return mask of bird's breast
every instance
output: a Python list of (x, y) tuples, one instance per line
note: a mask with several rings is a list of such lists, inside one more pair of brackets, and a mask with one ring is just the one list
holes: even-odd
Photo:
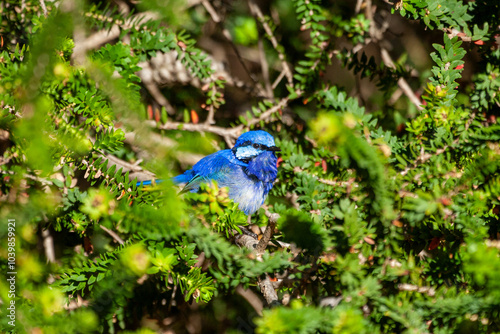
[(221, 187), (228, 187), (229, 189), (228, 195), (234, 201), (239, 204), (239, 208), (247, 214), (247, 215), (252, 214), (258, 210), (263, 203), (269, 191), (272, 187), (272, 182), (267, 182), (260, 180), (254, 176), (251, 176), (247, 174), (245, 167), (238, 166), (237, 168), (232, 169), (230, 173), (224, 173), (226, 174), (216, 180), (220, 188)]

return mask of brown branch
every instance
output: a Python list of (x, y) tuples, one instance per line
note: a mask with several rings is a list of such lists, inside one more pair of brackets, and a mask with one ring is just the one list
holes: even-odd
[[(226, 128), (204, 123), (192, 124), (194, 123), (170, 122), (159, 125), (154, 121), (149, 121), (146, 123), (153, 127), (163, 130), (179, 130), (197, 132), (207, 132), (216, 134), (224, 138), (228, 144), (232, 142), (232, 140), (237, 139), (244, 130), (248, 130), (253, 126), (263, 121), (267, 124), (274, 114), (285, 107), (286, 107), (290, 99), (288, 96), (279, 101), (276, 105), (261, 113), (258, 117), (248, 120), (247, 124), (241, 124), (233, 128)], [(295, 92), (298, 96), (302, 96), (302, 91), (299, 90)]]
[(408, 166), (400, 173), (403, 177), (404, 176), (411, 170), (417, 167), (431, 159), (432, 157), (437, 156), (445, 152), (449, 147), (449, 145), (445, 145), (441, 148), (436, 150), (436, 152), (432, 154), (426, 153), (424, 151), (422, 146), (421, 151), (421, 152), (419, 157), (413, 162), (413, 166), (412, 167)]
[(487, 246), (490, 247), (496, 248), (500, 250), (500, 240), (489, 240), (489, 239), (485, 241)]
[(300, 206), (298, 202), (299, 197), (296, 193), (292, 192), (287, 192), (285, 195), (285, 197), (291, 204), (294, 209), (299, 210), (300, 210)]
[(277, 222), (280, 217), (280, 215), (276, 213), (270, 213), (270, 212), (266, 210), (266, 215), (269, 219), (268, 224), (265, 231), (264, 232), (262, 237), (258, 243), (255, 250), (257, 254), (263, 254), (273, 234), (276, 227)]
[[(154, 178), (154, 174), (150, 172), (145, 170), (141, 167), (136, 164), (131, 164), (118, 158), (114, 156), (109, 154), (107, 155), (101, 154), (101, 157), (107, 160), (107, 167), (106, 171), (108, 171), (111, 166), (116, 165), (118, 169), (122, 168), (122, 173), (131, 172), (136, 174), (135, 177), (140, 180), (150, 179)], [(91, 172), (95, 172), (94, 178), (99, 178), (104, 175), (104, 179), (107, 185), (114, 181), (118, 189), (122, 191), (121, 195), (116, 199), (120, 200), (126, 193), (131, 191), (129, 185), (121, 182), (116, 182), (113, 176), (105, 173), (99, 168), (94, 165), (94, 161), (90, 162), (85, 159), (81, 161), (82, 165), (87, 167), (84, 177), (85, 179), (88, 178)]]
[(331, 297), (326, 297), (321, 299), (319, 305), (321, 307), (327, 307), (334, 308), (341, 302), (343, 298), (342, 296), (336, 296), (338, 297), (329, 296)]
[[(131, 179), (136, 178), (140, 181), (145, 180), (149, 180), (154, 178), (155, 174), (142, 168), (142, 167), (138, 165), (141, 161), (140, 159), (136, 164), (131, 164), (110, 154), (102, 155), (103, 158), (108, 160), (108, 168), (113, 165), (117, 166), (116, 170), (122, 169), (122, 173), (130, 172)], [(127, 185), (121, 183), (117, 184), (123, 189), (127, 189)], [(108, 175), (105, 176), (108, 178)]]
[(235, 237), (235, 242), (238, 246), (247, 248), (251, 250), (251, 251), (255, 251), (256, 248), (258, 243), (258, 240), (251, 236), (246, 234), (240, 234)]
[(64, 304), (64, 309), (71, 311), (78, 309), (82, 307), (89, 307), (87, 306), (91, 303), (87, 300), (84, 300), (80, 295), (76, 295), (76, 297), (71, 299), (68, 304)]
[(241, 285), (238, 285), (235, 291), (247, 301), (253, 308), (259, 316), (262, 316), (263, 304), (259, 297), (252, 291), (248, 289), (244, 289)]
[(264, 279), (259, 279), (258, 282), (261, 292), (269, 305), (271, 306), (273, 305), (280, 304), (278, 297), (278, 296), (272, 283), (267, 275)]
[(403, 93), (403, 91), (399, 88), (397, 89), (396, 89), (389, 99), (388, 102), (389, 105), (394, 105), (401, 96)]
[(431, 287), (418, 287), (420, 286), (404, 283), (400, 284), (398, 284), (398, 289), (401, 291), (415, 291), (420, 293), (424, 293), (432, 297), (435, 295), (435, 289)]
[[(227, 137), (236, 139), (239, 135), (243, 126), (234, 128), (225, 128), (208, 124), (202, 123), (197, 124), (189, 123), (173, 122), (169, 122), (158, 126), (158, 129), (165, 130), (180, 130), (196, 132), (208, 132), (213, 133), (219, 135), (223, 137)], [(156, 126), (156, 122), (151, 121), (149, 122), (152, 126)]]
[[(144, 136), (140, 136), (135, 132), (125, 132), (125, 143), (131, 144), (131, 149), (135, 152), (139, 158), (143, 159), (151, 157), (150, 149), (155, 150), (160, 147), (170, 150), (179, 145), (178, 143), (172, 139), (161, 135), (159, 133), (151, 132), (147, 134), (147, 140), (144, 140)], [(193, 165), (204, 157), (203, 155), (194, 153), (177, 151), (176, 158), (182, 165)], [(141, 163), (137, 161), (133, 166), (137, 166)]]
[(84, 40), (75, 45), (74, 51), (72, 55), (72, 59), (77, 59), (83, 55), (89, 50), (95, 49), (102, 45), (107, 43), (119, 37), (120, 33), (120, 29), (118, 25), (112, 25), (111, 29), (101, 30), (91, 35)]
[(360, 11), (362, 6), (363, 0), (357, 0), (355, 8), (355, 12), (357, 15)]
[(211, 125), (215, 124), (214, 116), (215, 112), (214, 104), (211, 104), (209, 107), (207, 118), (206, 117), (205, 124), (207, 125)]
[[(271, 237), (278, 219), (279, 215), (275, 213), (273, 214), (266, 210), (266, 214), (269, 218), (269, 222), (263, 237), (258, 241), (254, 238), (249, 235), (244, 235), (246, 234), (236, 236), (235, 240), (236, 244), (241, 247), (245, 247), (251, 250), (257, 256), (256, 260), (261, 261), (261, 257)], [(258, 284), (261, 292), (269, 305), (280, 304), (278, 296), (272, 283), (266, 274), (265, 278), (258, 278)]]
[(282, 248), (287, 249), (292, 249), (292, 244), (284, 242), (278, 240), (274, 240), (274, 241), (268, 243), (268, 246), (275, 246), (275, 242), (276, 243)]
[[(278, 297), (276, 292), (267, 274), (264, 279), (258, 278), (258, 285), (268, 305), (272, 305), (278, 303), (279, 303)], [(259, 243), (260, 242), (248, 235), (238, 235), (235, 239), (236, 244), (241, 247), (244, 247), (249, 249), (257, 255), (257, 260), (261, 260), (261, 259), (256, 250)]]

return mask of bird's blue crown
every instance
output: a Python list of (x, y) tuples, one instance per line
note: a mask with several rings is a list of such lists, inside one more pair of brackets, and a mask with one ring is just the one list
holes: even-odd
[(237, 159), (243, 161), (247, 161), (253, 158), (266, 151), (277, 151), (274, 140), (273, 136), (265, 131), (261, 130), (257, 130), (255, 131), (250, 131), (243, 134), (238, 138), (235, 145), (232, 150)]

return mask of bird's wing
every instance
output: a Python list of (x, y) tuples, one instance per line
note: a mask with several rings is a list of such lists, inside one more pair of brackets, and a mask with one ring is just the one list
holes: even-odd
[(206, 178), (199, 175), (195, 175), (183, 188), (179, 193), (180, 194), (182, 194), (191, 191), (195, 192), (198, 190), (201, 183), (206, 182), (210, 179), (208, 178)]
[(210, 180), (214, 180), (217, 181), (227, 175), (234, 168), (238, 165), (245, 166), (245, 167), (249, 165), (236, 159), (231, 150), (222, 150), (207, 156), (194, 165), (192, 170), (187, 171), (182, 175), (192, 176), (190, 180), (186, 184), (181, 192), (182, 193), (190, 191), (197, 191), (199, 187), (200, 183), (206, 182)]

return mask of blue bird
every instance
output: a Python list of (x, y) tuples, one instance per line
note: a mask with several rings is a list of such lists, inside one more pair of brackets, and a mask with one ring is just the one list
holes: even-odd
[[(277, 176), (277, 159), (275, 152), (280, 150), (275, 144), (273, 136), (262, 130), (245, 132), (238, 138), (234, 147), (216, 152), (202, 159), (193, 166), (193, 168), (171, 179), (176, 184), (186, 184), (180, 193), (189, 191), (194, 192), (198, 191), (201, 183), (216, 181), (219, 187), (229, 187), (228, 196), (239, 204), (239, 208), (247, 215), (251, 215), (261, 207)], [(137, 182), (137, 185), (150, 185), (152, 181)]]

